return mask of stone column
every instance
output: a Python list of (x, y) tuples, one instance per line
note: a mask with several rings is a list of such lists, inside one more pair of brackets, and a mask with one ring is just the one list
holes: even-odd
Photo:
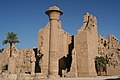
[(35, 64), (36, 60), (34, 51), (32, 49), (31, 60), (31, 75), (34, 76), (35, 76)]
[(58, 44), (58, 33), (59, 19), (60, 15), (64, 14), (63, 13), (63, 12), (59, 10), (60, 9), (55, 6), (51, 6), (53, 7), (50, 7), (48, 11), (46, 11), (46, 13), (49, 17), (50, 21), (50, 37), (49, 41), (50, 39), (49, 44), (49, 74), (47, 75), (52, 76), (58, 76), (58, 46), (57, 48)]

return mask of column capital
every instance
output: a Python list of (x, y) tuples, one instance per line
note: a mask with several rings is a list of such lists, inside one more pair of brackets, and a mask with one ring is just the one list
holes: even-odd
[(59, 18), (63, 13), (58, 7), (54, 6), (51, 7), (45, 12), (47, 16), (48, 15), (50, 19), (51, 20), (59, 20)]

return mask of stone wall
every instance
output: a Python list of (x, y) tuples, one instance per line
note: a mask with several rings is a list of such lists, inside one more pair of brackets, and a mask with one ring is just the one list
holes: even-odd
[(119, 68), (118, 68), (120, 65), (120, 55), (119, 44), (120, 46), (118, 39), (113, 35), (108, 35), (108, 38), (104, 38), (103, 36), (99, 35), (99, 42), (98, 40), (99, 44), (98, 53), (101, 57), (102, 56), (106, 58), (106, 56), (109, 60), (108, 65), (110, 66), (107, 66), (107, 75), (116, 75), (120, 74), (119, 72)]
[(108, 39), (105, 38), (101, 35), (99, 35), (98, 40), (98, 54), (101, 55), (107, 56), (105, 55), (108, 54), (107, 50), (109, 46), (109, 44)]
[(87, 76), (88, 74), (88, 53), (87, 49), (88, 49), (87, 45), (86, 41), (87, 43), (87, 37), (86, 32), (79, 32), (77, 36), (75, 36), (75, 44), (76, 56), (77, 60), (76, 58), (77, 66), (77, 74), (78, 76), (82, 76), (86, 74)]
[(107, 75), (112, 76), (119, 76), (120, 74), (120, 65), (117, 66), (107, 65)]
[[(50, 30), (50, 24), (49, 23), (46, 25), (47, 26), (41, 29), (40, 30), (38, 34), (38, 51), (39, 49), (42, 55), (43, 53), (43, 56), (40, 62), (41, 69), (41, 73), (46, 74), (48, 74), (49, 63), (48, 65), (49, 61), (49, 42), (50, 34), (49, 36)], [(61, 23), (59, 20), (59, 25), (57, 29), (58, 29), (58, 43), (57, 41), (58, 45), (55, 46), (58, 47), (58, 56), (57, 54), (58, 58), (59, 59), (55, 60), (59, 62), (59, 70), (58, 69), (59, 74), (62, 74), (62, 69), (64, 70), (66, 70), (62, 68), (66, 66), (60, 66), (62, 64), (65, 64), (64, 60), (62, 59), (68, 56), (67, 55), (69, 54), (69, 46), (71, 42), (71, 35), (70, 37), (69, 33), (65, 32), (61, 27)], [(62, 63), (61, 62), (61, 60), (63, 60)]]
[[(35, 70), (35, 67), (32, 69), (32, 63), (36, 61), (35, 56), (35, 55), (32, 49), (28, 48), (26, 48), (22, 50), (17, 49), (13, 43), (12, 50), (12, 56), (10, 57), (9, 53), (10, 55), (10, 49), (9, 44), (0, 55), (1, 59), (0, 58), (1, 65), (0, 66), (3, 72), (7, 72), (12, 74), (16, 74), (25, 73), (29, 74), (33, 71), (32, 70)], [(4, 69), (5, 68), (7, 69)]]
[(120, 44), (119, 43), (118, 39), (113, 35), (108, 35), (109, 47), (110, 48), (118, 48)]
[(97, 24), (96, 17), (91, 15), (92, 14), (87, 13), (84, 17), (84, 22), (82, 28), (78, 30), (78, 33), (75, 37), (75, 47), (77, 59), (77, 66), (78, 76), (96, 76), (95, 66), (94, 61), (94, 59), (98, 52), (98, 37)]
[(49, 41), (50, 33), (49, 35), (50, 31), (50, 23), (49, 23), (46, 25), (47, 26), (41, 29), (40, 30), (38, 34), (38, 52), (39, 50), (42, 55), (43, 53), (43, 55), (40, 61), (41, 71), (41, 73), (43, 73), (47, 75), (48, 75), (48, 68), (49, 64), (48, 66), (49, 60)]
[[(3, 51), (0, 55), (1, 68), (2, 67), (3, 69), (3, 65), (5, 68), (5, 65), (8, 69), (9, 60), (10, 54), (10, 45), (8, 45)], [(17, 57), (19, 56), (20, 52), (20, 50), (16, 48), (14, 44), (12, 46), (12, 56)]]
[[(54, 6), (50, 7), (48, 11), (46, 11), (46, 13), (49, 17), (50, 21), (45, 27), (39, 30), (38, 35), (38, 50), (36, 47), (35, 51), (36, 49), (35, 53), (33, 50), (35, 49), (26, 48), (22, 50), (17, 49), (13, 43), (12, 50), (12, 57), (10, 57), (10, 45), (8, 45), (0, 55), (0, 76), (4, 77), (7, 79), (6, 77), (10, 77), (14, 79), (18, 77), (20, 79), (30, 79), (28, 80), (37, 79), (47, 79), (48, 76), (54, 75), (54, 77), (58, 76), (63, 77), (71, 77), (90, 76), (97, 76), (97, 74), (95, 68), (94, 57), (99, 56), (108, 57), (109, 61), (108, 65), (107, 66), (107, 75), (120, 75), (120, 68), (119, 70), (120, 64), (120, 44), (117, 38), (113, 35), (109, 35), (108, 38), (104, 38), (102, 35), (98, 35), (97, 22), (97, 21), (96, 17), (88, 13), (84, 16), (84, 21), (82, 27), (78, 31), (77, 35), (71, 35), (63, 30), (62, 27), (61, 20), (60, 22), (59, 18), (63, 13), (58, 7)], [(7, 67), (4, 71), (3, 67)]]

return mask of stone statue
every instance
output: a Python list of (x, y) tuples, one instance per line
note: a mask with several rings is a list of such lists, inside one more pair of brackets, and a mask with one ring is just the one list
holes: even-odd
[(9, 58), (8, 65), (8, 72), (11, 74), (15, 74), (16, 70), (16, 60), (14, 56), (12, 55), (13, 56)]
[(34, 76), (35, 74), (35, 64), (36, 60), (34, 51), (32, 50), (30, 61), (31, 61), (31, 75)]

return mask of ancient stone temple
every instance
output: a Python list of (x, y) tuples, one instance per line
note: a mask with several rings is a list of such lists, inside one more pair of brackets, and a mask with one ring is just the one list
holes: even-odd
[(99, 45), (98, 46), (98, 54), (105, 57), (108, 57), (109, 61), (107, 68), (107, 74), (110, 75), (120, 75), (120, 44), (118, 40), (115, 36), (110, 34), (109, 36), (108, 34), (108, 38), (105, 38), (101, 35), (99, 35), (98, 40)]
[(33, 49), (27, 48), (20, 50), (13, 44), (12, 49), (12, 55), (10, 58), (10, 45), (8, 45), (0, 55), (0, 75), (3, 79), (18, 80), (45, 80), (49, 78), (49, 79), (54, 80), (58, 79), (62, 77), (67, 78), (75, 77), (92, 76), (97, 76), (97, 74), (95, 64), (95, 57), (98, 56), (102, 56), (108, 59), (109, 61), (106, 69), (107, 69), (106, 74), (109, 75), (120, 75), (120, 44), (117, 38), (113, 35), (109, 35), (108, 38), (104, 38), (102, 35), (98, 34), (98, 30), (97, 21), (96, 17), (91, 14), (87, 13), (84, 16), (83, 24), (81, 28), (78, 31), (76, 35), (71, 35), (67, 32), (65, 32), (62, 28), (62, 23), (60, 20), (60, 16), (62, 16), (63, 12), (62, 10), (55, 6), (51, 6), (45, 13), (48, 17), (49, 21), (45, 27), (39, 30), (38, 35), (38, 47)]
[[(97, 56), (101, 56), (106, 57), (106, 56), (111, 59), (109, 65), (115, 63), (113, 60), (116, 60), (116, 66), (117, 64), (116, 69), (114, 69), (109, 66), (108, 67), (109, 71), (107, 71), (109, 75), (115, 75), (111, 73), (110, 74), (111, 70), (117, 70), (117, 75), (120, 74), (118, 71), (120, 71), (120, 69), (117, 69), (117, 65), (119, 67), (118, 63), (120, 62), (119, 54), (117, 53), (120, 53), (120, 45), (118, 41), (119, 40), (114, 37), (112, 40), (112, 36), (111, 34), (108, 38), (108, 40), (103, 37), (103, 41), (106, 40), (106, 47), (102, 46), (105, 45), (104, 43), (100, 42), (101, 40), (101, 36), (98, 34), (97, 21), (96, 17), (91, 14), (88, 13), (84, 15), (84, 17), (83, 26), (78, 30), (77, 35), (71, 35), (67, 32), (65, 32), (62, 28), (62, 24), (59, 18), (63, 13), (58, 7), (54, 6), (52, 6), (45, 12), (48, 16), (50, 21), (48, 23), (44, 28), (40, 29), (39, 33), (38, 34), (38, 49), (43, 56), (42, 57), (40, 61), (41, 73), (45, 74), (49, 76), (54, 76), (67, 77), (72, 77), (91, 76), (97, 76), (95, 65), (95, 57)], [(114, 52), (113, 56), (114, 55), (116, 54), (115, 58), (111, 58), (109, 52), (111, 52), (111, 54)], [(113, 50), (110, 48), (112, 47), (116, 48)], [(109, 49), (108, 47), (109, 45)], [(106, 49), (107, 48), (107, 51)]]
[[(43, 56), (41, 60), (41, 70), (44, 74), (49, 75), (59, 76), (58, 75), (58, 73), (61, 77), (62, 76), (62, 72), (66, 72), (67, 67), (69, 72), (69, 70), (71, 65), (69, 64), (71, 64), (72, 56), (71, 57), (72, 53), (71, 54), (72, 50), (72, 47), (73, 43), (71, 46), (72, 40), (72, 39), (71, 35), (63, 30), (62, 31), (61, 24), (61, 20), (60, 22), (59, 17), (64, 13), (55, 6), (52, 7), (51, 6), (47, 12), (46, 10), (46, 14), (49, 16), (49, 20), (50, 20), (46, 26), (47, 27), (45, 27), (39, 31), (38, 36), (38, 49)], [(64, 62), (67, 60), (69, 59), (69, 61), (68, 62)]]
[[(79, 31), (78, 29), (78, 34), (75, 36), (73, 36), (63, 30), (61, 26), (61, 22), (59, 19), (60, 15), (61, 15), (64, 13), (55, 6), (51, 7), (50, 7), (48, 11), (46, 11), (47, 16), (48, 15), (50, 22), (49, 21), (45, 28), (41, 29), (40, 29), (38, 37), (38, 50), (40, 50), (43, 55), (41, 62), (41, 69), (43, 72), (44, 73), (48, 75), (56, 75), (69, 77), (86, 76), (95, 76), (97, 75), (95, 69), (94, 63), (94, 59), (97, 54), (98, 50), (97, 45), (98, 47), (98, 39), (97, 24), (96, 17), (93, 16), (88, 13), (84, 16), (84, 23), (81, 29)], [(91, 47), (92, 46), (94, 47)], [(74, 58), (76, 59), (73, 59)]]

